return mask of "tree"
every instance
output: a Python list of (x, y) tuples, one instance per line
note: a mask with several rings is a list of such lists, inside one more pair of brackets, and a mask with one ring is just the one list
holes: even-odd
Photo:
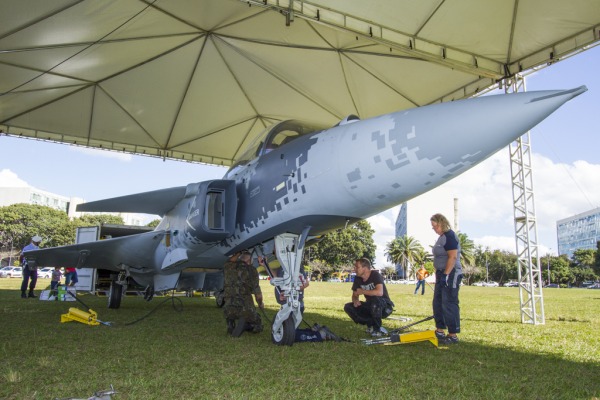
[(322, 280), (322, 278), (329, 275), (333, 270), (332, 266), (327, 264), (321, 260), (313, 259), (305, 263), (305, 271), (308, 275), (310, 273), (311, 278), (313, 277), (317, 280)]
[(432, 261), (433, 257), (431, 253), (426, 251), (423, 247), (422, 247), (417, 250), (417, 251), (415, 255), (415, 265), (419, 266), (427, 263), (430, 261)]
[(161, 220), (159, 219), (155, 219), (151, 221), (146, 225), (147, 227), (156, 228), (159, 224)]
[[(510, 252), (497, 250), (491, 251), (487, 248), (485, 250), (479, 245), (473, 252), (473, 266), (468, 266), (466, 269), (470, 274), (469, 278), (473, 281), (478, 280), (489, 280), (496, 281), (500, 283), (518, 278), (518, 265), (516, 255)], [(465, 273), (465, 267), (463, 265), (463, 273)]]
[(566, 254), (558, 257), (550, 257), (550, 268), (551, 282), (556, 283), (563, 285), (568, 285), (574, 282), (574, 276), (572, 272)]
[(457, 237), (458, 236), (460, 248), (460, 258), (461, 266), (464, 268), (475, 264), (475, 253), (474, 255), (475, 247), (473, 241), (468, 238), (467, 234), (463, 233), (458, 233)]
[(572, 258), (574, 264), (580, 267), (587, 268), (592, 268), (596, 263), (596, 250), (588, 249), (578, 249), (574, 251)]
[(477, 246), (473, 252), (473, 262), (470, 264), (462, 266), (464, 279), (466, 284), (470, 284), (477, 279), (481, 280), (483, 275), (485, 278), (485, 270), (487, 261), (490, 253), (489, 248), (485, 248), (485, 249), (481, 246)]
[(518, 259), (516, 254), (506, 251), (494, 250), (491, 254), (489, 260), (489, 279), (497, 282), (501, 284), (506, 281), (512, 279), (518, 279)]
[(574, 251), (571, 261), (571, 271), (574, 276), (574, 283), (578, 285), (585, 281), (595, 281), (598, 277), (594, 270), (596, 263), (596, 251), (592, 249), (578, 249)]
[(595, 261), (594, 270), (595, 273), (600, 276), (600, 241), (598, 241), (597, 244), (596, 257)]
[(51, 247), (64, 245), (72, 243), (74, 239), (74, 232), (73, 227), (65, 212), (45, 206), (20, 203), (2, 207), (0, 207), (0, 242), (2, 246), (11, 246), (15, 249), (21, 249), (30, 242), (32, 236), (37, 235), (42, 237), (41, 247)]
[(408, 264), (414, 266), (417, 261), (424, 251), (422, 246), (414, 237), (405, 235), (401, 237), (397, 237), (386, 245), (386, 249), (385, 254), (390, 262), (401, 265), (402, 271), (403, 272), (402, 277), (406, 280), (408, 269)]
[(337, 230), (324, 235), (323, 239), (317, 243), (311, 246), (310, 254), (312, 259), (317, 259), (332, 267), (334, 271), (351, 270), (355, 259), (364, 257), (373, 260), (375, 256), (375, 252), (376, 246), (373, 239), (374, 232), (367, 220), (362, 220), (348, 228)]
[(100, 226), (104, 224), (108, 224), (123, 225), (125, 220), (120, 216), (109, 214), (86, 214), (78, 218), (75, 218), (73, 222), (77, 227), (86, 226)]
[(390, 266), (388, 265), (383, 268), (382, 272), (385, 279), (392, 279), (393, 276), (396, 275), (396, 270), (394, 266)]

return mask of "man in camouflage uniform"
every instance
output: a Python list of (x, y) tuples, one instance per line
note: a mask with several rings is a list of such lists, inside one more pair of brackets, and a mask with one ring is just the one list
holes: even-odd
[(234, 337), (239, 337), (246, 330), (256, 333), (261, 332), (263, 328), (261, 319), (256, 310), (252, 296), (253, 293), (261, 310), (264, 308), (263, 298), (259, 283), (258, 272), (251, 263), (252, 257), (248, 252), (241, 252), (232, 256), (224, 266), (224, 313), (227, 323), (227, 332)]

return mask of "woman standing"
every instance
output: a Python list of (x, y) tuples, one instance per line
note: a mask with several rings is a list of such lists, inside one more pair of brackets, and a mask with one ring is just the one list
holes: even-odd
[[(458, 294), (462, 278), (462, 268), (460, 262), (460, 248), (458, 236), (451, 228), (447, 218), (441, 214), (435, 214), (430, 219), (432, 228), (439, 236), (432, 250), (436, 277), (433, 304), (434, 319), (436, 324), (436, 336), (441, 344), (451, 344), (458, 343), (457, 333), (460, 333), (460, 314)], [(443, 332), (448, 329), (448, 336)]]

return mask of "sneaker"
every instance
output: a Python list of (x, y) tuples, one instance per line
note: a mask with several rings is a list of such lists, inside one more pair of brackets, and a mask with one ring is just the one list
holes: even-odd
[(453, 336), (447, 335), (449, 336), (445, 336), (443, 339), (439, 339), (439, 343), (448, 345), (452, 344), (456, 344), (459, 342), (459, 338), (457, 336)]
[(375, 328), (371, 334), (372, 337), (382, 337), (387, 335), (387, 330), (383, 327), (378, 330), (375, 330)]
[(21, 293), (21, 298), (22, 298), (26, 299), (27, 297), (26, 293), (24, 292)]
[(446, 336), (444, 332), (443, 331), (441, 332), (436, 330), (435, 333), (436, 338), (439, 340), (444, 339)]
[(372, 326), (368, 326), (365, 332), (369, 334), (372, 334), (373, 332), (373, 328)]

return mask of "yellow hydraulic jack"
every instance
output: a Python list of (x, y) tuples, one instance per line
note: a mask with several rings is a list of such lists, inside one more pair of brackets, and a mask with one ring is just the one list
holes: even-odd
[(436, 336), (434, 330), (428, 330), (426, 331), (422, 331), (412, 332), (400, 334), (401, 333), (392, 332), (389, 337), (384, 337), (373, 339), (362, 339), (363, 344), (368, 345), (380, 344), (387, 345), (394, 345), (411, 343), (425, 341), (430, 341), (434, 346), (438, 347), (438, 340)]
[(93, 326), (101, 325), (99, 324), (103, 321), (97, 321), (97, 313), (90, 308), (88, 312), (72, 307), (71, 306), (67, 314), (61, 314), (61, 323), (69, 322), (74, 321)]
[(390, 332), (389, 336), (371, 339), (361, 339), (361, 342), (366, 345), (382, 344), (385, 345), (393, 345), (411, 343), (425, 341), (430, 341), (434, 346), (438, 347), (438, 341), (434, 330), (421, 331), (405, 333), (401, 333), (403, 330), (420, 323), (433, 319), (433, 315), (426, 318), (402, 327)]

